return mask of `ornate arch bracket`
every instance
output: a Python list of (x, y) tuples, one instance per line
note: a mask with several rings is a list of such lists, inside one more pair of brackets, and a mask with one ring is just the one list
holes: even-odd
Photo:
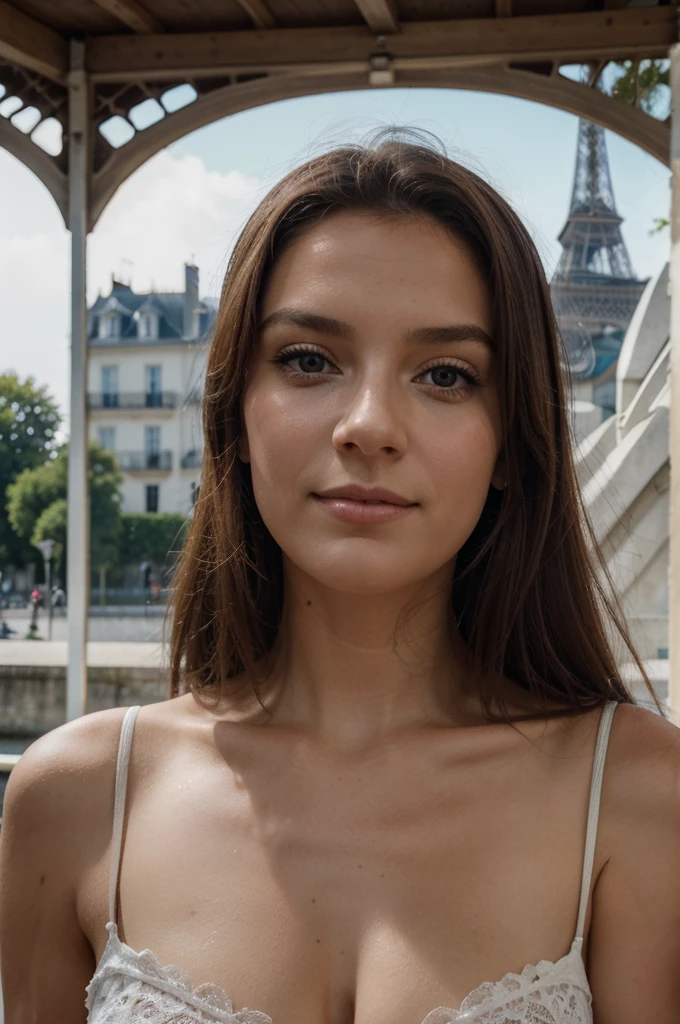
[(8, 120), (0, 116), (0, 146), (8, 151), (32, 171), (45, 186), (51, 194), (66, 223), (68, 223), (68, 185), (66, 173), (58, 167), (54, 159)]
[(45, 121), (54, 120), (65, 133), (67, 121), (68, 96), (65, 86), (48, 79), (36, 72), (0, 61), (0, 84), (2, 102), (16, 96), (18, 103), (14, 116), (26, 112), (32, 113), (34, 123), (29, 132), (21, 130), (12, 123), (11, 116), (0, 116), (0, 146), (8, 151), (32, 171), (51, 193), (66, 223), (68, 222), (68, 195), (67, 154), (64, 147), (60, 153), (52, 155), (35, 142), (31, 137)]
[[(90, 97), (93, 131), (90, 147), (89, 217), (88, 228), (91, 232), (111, 198), (123, 182), (153, 155), (189, 133), (236, 112), (295, 97), (370, 88), (366, 62), (357, 61), (342, 70), (312, 65), (291, 70), (177, 79), (163, 82), (90, 83)], [(380, 85), (468, 90), (508, 95), (551, 106), (593, 121), (636, 144), (666, 165), (670, 164), (670, 117), (663, 122), (637, 108), (609, 97), (591, 84), (578, 83), (560, 73), (560, 62), (550, 60), (519, 65), (510, 63), (420, 67), (406, 59), (394, 59)], [(52, 156), (32, 140), (36, 127), (28, 133), (19, 129), (6, 117), (0, 117), (0, 144), (20, 160), (46, 185), (68, 225), (68, 148), (65, 144), (61, 152)], [(20, 109), (32, 108), (39, 113), (38, 124), (52, 117), (61, 125), (66, 139), (67, 121), (67, 88), (33, 72), (0, 62), (0, 85), (5, 87), (4, 99), (13, 95), (21, 98)], [(116, 149), (100, 133), (98, 127), (115, 115), (129, 124), (131, 139)], [(162, 118), (147, 128), (138, 131), (130, 119), (130, 111), (149, 98), (157, 101)], [(163, 95), (178, 85), (191, 85), (197, 98), (173, 113), (163, 109)]]
[[(135, 135), (129, 142), (117, 149), (102, 146), (101, 136), (97, 139), (98, 159), (92, 176), (90, 231), (120, 185), (150, 157), (191, 132), (231, 114), (284, 99), (308, 95), (364, 89), (368, 86), (365, 67), (338, 73), (306, 72), (290, 73), (264, 73), (244, 81), (242, 76), (199, 82), (189, 82), (197, 91), (202, 85), (202, 91), (193, 102)], [(591, 120), (631, 141), (665, 164), (670, 163), (670, 120), (661, 121), (637, 108), (613, 99), (592, 86), (573, 81), (560, 74), (558, 63), (547, 62), (518, 66), (510, 64), (428, 69), (401, 67), (396, 61), (393, 86), (450, 88), (502, 94), (548, 105)], [(180, 83), (140, 84), (131, 93), (137, 103), (141, 93), (151, 96)], [(113, 106), (105, 101), (99, 105), (99, 122), (114, 112), (123, 114), (122, 95), (118, 95)]]

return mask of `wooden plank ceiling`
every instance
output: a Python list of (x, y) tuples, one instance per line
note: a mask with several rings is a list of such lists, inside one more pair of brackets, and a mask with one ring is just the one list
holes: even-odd
[(219, 65), (271, 67), (293, 62), (363, 60), (380, 47), (401, 58), (427, 59), (450, 54), (502, 60), (542, 59), (563, 51), (569, 55), (581, 52), (584, 60), (600, 57), (662, 56), (678, 37), (676, 0), (533, 0), (278, 0), (4, 0), (0, 0), (0, 59), (63, 83), (68, 69), (69, 39), (86, 40), (89, 71), (116, 76), (173, 73), (209, 74)]

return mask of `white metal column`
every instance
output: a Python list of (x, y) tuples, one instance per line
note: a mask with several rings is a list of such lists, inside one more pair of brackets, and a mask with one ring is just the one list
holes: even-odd
[(672, 109), (671, 152), (672, 190), (671, 209), (670, 309), (671, 365), (670, 453), (671, 481), (670, 485), (669, 566), (669, 699), (671, 713), (676, 724), (680, 726), (680, 43), (676, 43), (670, 50), (670, 76)]
[(87, 478), (87, 417), (86, 413), (87, 359), (86, 256), (88, 222), (89, 148), (90, 117), (89, 84), (84, 64), (85, 48), (80, 41), (71, 41), (71, 69), (68, 76), (69, 98), (69, 227), (71, 235), (71, 375), (69, 460), (68, 475), (67, 579), (68, 585), (68, 654), (66, 708), (67, 722), (87, 712), (87, 675), (86, 652), (89, 587), (89, 508)]

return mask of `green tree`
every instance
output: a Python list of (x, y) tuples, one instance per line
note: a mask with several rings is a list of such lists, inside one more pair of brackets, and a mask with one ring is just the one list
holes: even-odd
[(189, 520), (179, 514), (169, 513), (150, 513), (146, 514), (122, 513), (122, 548), (127, 563), (138, 562), (146, 560), (162, 565), (168, 562), (169, 557), (181, 551), (189, 524)]
[[(42, 466), (22, 472), (8, 489), (8, 510), (10, 523), (19, 538), (32, 546), (49, 537), (56, 542), (53, 558), (56, 569), (64, 575), (67, 539), (67, 501), (68, 445), (62, 445), (53, 461)], [(88, 480), (90, 504), (90, 548), (92, 566), (104, 571), (119, 559), (122, 526), (120, 508), (122, 478), (115, 455), (91, 440), (88, 445)]]
[(650, 236), (661, 232), (666, 228), (670, 226), (670, 222), (668, 218), (662, 217), (654, 218), (654, 227), (647, 232)]
[(31, 376), (21, 382), (16, 374), (0, 374), (0, 567), (7, 564), (22, 566), (34, 561), (36, 553), (32, 549), (29, 541), (22, 539), (12, 528), (5, 513), (9, 486), (22, 471), (44, 465), (56, 452), (57, 443), (55, 437), (60, 424), (59, 409), (44, 385), (38, 387)]
[(637, 106), (645, 112), (655, 116), (666, 115), (667, 111), (661, 108), (667, 93), (662, 87), (669, 85), (669, 61), (665, 59), (647, 59), (615, 62), (622, 72), (612, 86), (611, 95), (615, 98), (632, 105)]
[[(621, 73), (612, 85), (611, 94), (614, 98), (634, 106), (659, 119), (668, 118), (670, 114), (670, 95), (669, 84), (670, 63), (668, 59), (629, 60), (614, 63)], [(655, 217), (653, 223), (653, 227), (647, 232), (650, 236), (661, 232), (670, 225), (667, 217)]]

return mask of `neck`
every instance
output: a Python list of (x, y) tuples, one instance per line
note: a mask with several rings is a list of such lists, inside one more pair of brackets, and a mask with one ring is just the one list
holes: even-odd
[(274, 699), (269, 705), (274, 715), (273, 724), (295, 725), (328, 747), (347, 752), (360, 752), (399, 732), (427, 725), (455, 724), (457, 712), (471, 697), (471, 674), (466, 650), (451, 609), (451, 572), (415, 590), (377, 594), (342, 593), (324, 587), (296, 570), (286, 576), (282, 623), (274, 652), (272, 676)]

